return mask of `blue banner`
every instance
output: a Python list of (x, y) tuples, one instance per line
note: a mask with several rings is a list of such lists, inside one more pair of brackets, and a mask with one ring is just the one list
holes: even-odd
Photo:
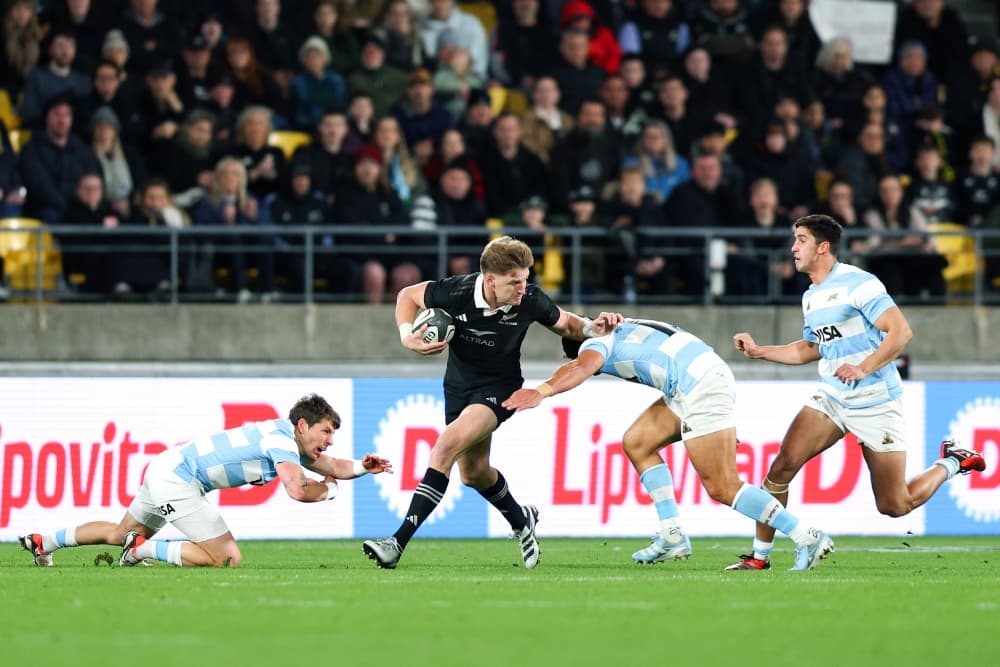
[(926, 534), (969, 535), (1000, 534), (1000, 384), (993, 382), (927, 382), (926, 387), (926, 464), (940, 457), (940, 444), (943, 438), (953, 437), (961, 447), (981, 453), (987, 461), (987, 471), (957, 476), (940, 488), (926, 505)]

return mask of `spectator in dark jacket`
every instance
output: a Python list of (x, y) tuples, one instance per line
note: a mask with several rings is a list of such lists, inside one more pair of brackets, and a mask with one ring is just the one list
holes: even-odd
[(899, 172), (908, 166), (910, 141), (915, 118), (921, 108), (936, 101), (938, 92), (938, 83), (936, 77), (927, 67), (926, 48), (918, 42), (907, 42), (898, 48), (898, 65), (886, 73), (883, 83), (887, 98), (887, 120), (894, 121), (899, 125), (901, 132), (900, 140), (889, 153), (890, 166)]
[[(102, 178), (98, 172), (88, 172), (81, 175), (64, 212), (57, 223), (89, 229), (94, 232), (86, 234), (61, 234), (58, 239), (62, 247), (63, 271), (66, 276), (81, 274), (85, 280), (78, 288), (85, 293), (107, 294), (113, 291), (114, 283), (111, 267), (115, 260), (115, 254), (107, 248), (100, 251), (92, 246), (113, 246), (121, 243), (123, 237), (119, 235), (102, 234), (102, 230), (117, 229), (125, 219), (104, 196)], [(118, 290), (123, 295), (127, 290), (123, 287)]]
[(173, 60), (179, 55), (182, 42), (182, 34), (179, 26), (175, 21), (158, 10), (159, 0), (129, 0), (129, 5), (124, 14), (121, 29), (129, 45), (131, 53), (130, 66), (140, 76), (144, 76), (153, 65), (169, 60)]
[[(325, 195), (312, 186), (312, 168), (309, 163), (302, 161), (292, 163), (289, 188), (280, 194), (271, 196), (265, 201), (275, 225), (307, 225), (318, 227), (329, 224), (331, 218)], [(320, 278), (328, 281), (330, 292), (352, 294), (357, 292), (359, 285), (357, 263), (346, 261), (340, 256), (323, 252), (334, 245), (334, 236), (329, 232), (313, 237), (317, 252), (311, 278)], [(276, 267), (278, 274), (287, 276), (291, 293), (303, 293), (306, 285), (304, 245), (306, 240), (300, 235), (283, 235), (277, 242), (278, 249), (288, 251), (277, 253)]]
[(622, 148), (617, 144), (617, 136), (606, 127), (604, 105), (596, 100), (586, 100), (580, 106), (574, 129), (556, 143), (552, 153), (552, 186), (551, 191), (553, 206), (557, 211), (565, 211), (569, 192), (584, 185), (588, 185), (596, 192), (601, 192), (607, 182), (617, 179), (622, 159)]
[(382, 303), (387, 298), (394, 300), (397, 292), (404, 287), (422, 280), (420, 267), (404, 252), (378, 252), (377, 248), (404, 250), (408, 240), (379, 228), (407, 225), (409, 221), (402, 203), (394, 191), (382, 182), (382, 154), (376, 145), (368, 144), (361, 148), (355, 156), (353, 178), (340, 189), (336, 197), (334, 217), (338, 224), (371, 226), (372, 234), (337, 238), (337, 244), (362, 244), (374, 246), (360, 255), (361, 273), (361, 289), (367, 303)]
[(292, 158), (292, 166), (308, 165), (312, 189), (320, 193), (328, 206), (332, 206), (335, 193), (343, 183), (351, 177), (352, 164), (352, 156), (360, 147), (357, 137), (351, 133), (345, 114), (335, 111), (325, 112), (317, 125), (314, 141), (298, 148)]
[(514, 114), (504, 112), (494, 122), (492, 139), (478, 158), (482, 167), (484, 181), (488, 184), (486, 191), (487, 214), (491, 217), (502, 217), (514, 210), (524, 201), (535, 195), (547, 197), (549, 174), (541, 160), (521, 144), (521, 125), (519, 117)]
[(572, 115), (576, 114), (583, 100), (597, 98), (600, 87), (606, 75), (605, 70), (592, 63), (588, 59), (589, 38), (586, 32), (572, 29), (563, 31), (560, 41), (560, 57), (551, 67), (549, 74), (557, 81), (561, 94), (561, 108)]
[(26, 214), (54, 223), (60, 221), (82, 174), (89, 172), (100, 172), (101, 168), (90, 147), (72, 133), (73, 117), (73, 101), (71, 97), (63, 96), (50, 100), (44, 114), (44, 131), (36, 131), (23, 149), (20, 158), (21, 175), (28, 194), (25, 210)]
[(492, 48), (493, 71), (498, 73), (503, 82), (514, 87), (528, 89), (535, 80), (545, 72), (548, 64), (556, 61), (557, 56), (555, 31), (546, 12), (540, 9), (540, 0), (513, 0), (511, 12), (499, 16)]
[(784, 95), (791, 95), (801, 100), (812, 97), (811, 86), (805, 71), (788, 58), (788, 38), (784, 30), (778, 27), (772, 27), (765, 30), (761, 37), (757, 56), (739, 73), (738, 94), (735, 102), (744, 120), (741, 130), (758, 137), (770, 117), (778, 98)]
[(187, 115), (180, 130), (159, 158), (149, 164), (151, 170), (165, 178), (173, 194), (173, 200), (176, 204), (185, 208), (192, 208), (212, 186), (215, 167), (218, 157), (214, 136), (215, 116), (209, 112), (201, 109), (195, 109)]
[(25, 83), (20, 112), (22, 123), (27, 126), (37, 126), (43, 122), (43, 111), (49, 107), (49, 101), (68, 94), (75, 109), (91, 92), (91, 83), (87, 76), (73, 69), (76, 53), (75, 37), (68, 33), (57, 33), (50, 37), (48, 52), (50, 59), (47, 66), (37, 67), (30, 72)]
[(968, 60), (969, 53), (967, 31), (956, 8), (946, 6), (945, 0), (914, 0), (908, 6), (903, 4), (900, 8), (893, 43), (899, 45), (912, 41), (919, 42), (927, 48), (929, 67), (939, 81), (949, 85), (956, 79)]
[(688, 25), (683, 19), (680, 3), (669, 0), (642, 0), (632, 12), (629, 20), (623, 24), (618, 34), (618, 40), (624, 53), (632, 53), (639, 54), (649, 71), (677, 71), (682, 56), (687, 49), (691, 38), (691, 32)]
[(240, 159), (247, 170), (248, 182), (248, 192), (261, 201), (268, 195), (278, 193), (285, 178), (286, 158), (280, 148), (268, 144), (268, 137), (273, 128), (272, 121), (272, 110), (263, 106), (251, 106), (241, 111), (236, 124), (236, 143), (228, 153)]
[(890, 171), (885, 151), (885, 132), (882, 126), (875, 123), (869, 123), (863, 127), (858, 134), (856, 143), (845, 148), (834, 170), (835, 175), (849, 183), (853, 189), (855, 202), (859, 209), (864, 210), (872, 206), (876, 197), (879, 179)]
[(824, 44), (817, 55), (815, 63), (815, 93), (823, 103), (826, 114), (835, 128), (842, 128), (850, 113), (861, 104), (861, 99), (865, 91), (873, 81), (867, 71), (855, 66), (851, 41), (845, 37), (835, 37)]
[[(710, 153), (695, 157), (692, 166), (692, 180), (675, 187), (665, 206), (666, 223), (672, 227), (692, 227), (703, 228), (731, 226), (733, 222), (740, 219), (742, 206), (739, 197), (721, 184), (722, 170), (718, 157)], [(692, 296), (700, 296), (704, 290), (705, 244), (703, 238), (688, 238), (671, 241), (674, 245), (690, 248), (690, 253), (676, 258), (678, 277), (680, 281), (680, 292)]]
[(434, 88), (430, 72), (423, 68), (412, 71), (408, 76), (405, 96), (394, 105), (393, 114), (398, 121), (410, 151), (419, 165), (424, 165), (434, 152), (434, 147), (446, 130), (454, 126), (454, 121), (451, 115), (444, 107), (437, 104), (434, 99)]

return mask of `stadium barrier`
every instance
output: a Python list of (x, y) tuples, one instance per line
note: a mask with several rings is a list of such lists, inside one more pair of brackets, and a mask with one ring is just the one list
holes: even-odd
[[(540, 266), (551, 253), (559, 254), (564, 273), (562, 284), (546, 285), (555, 295), (576, 304), (607, 303), (622, 300), (622, 294), (584, 289), (585, 253), (599, 243), (601, 254), (615, 257), (606, 229), (555, 227), (543, 232), (522, 227), (492, 228), (447, 225), (422, 231), (409, 226), (378, 227), (375, 233), (398, 236), (402, 242), (391, 245), (365, 243), (374, 234), (371, 225), (322, 225), (157, 228), (131, 225), (99, 230), (78, 225), (50, 225), (32, 229), (7, 229), (0, 225), (0, 239), (6, 234), (27, 235), (34, 243), (21, 243), (19, 256), (7, 260), (22, 273), (10, 296), (21, 302), (104, 300), (105, 294), (89, 294), (75, 288), (79, 275), (54, 287), (47, 283), (59, 258), (49, 250), (53, 237), (62, 256), (85, 253), (111, 258), (114, 254), (133, 253), (161, 257), (168, 268), (170, 289), (164, 298), (171, 303), (213, 300), (213, 293), (191, 293), (184, 283), (187, 263), (206, 248), (217, 261), (237, 252), (250, 254), (248, 265), (254, 266), (253, 254), (272, 254), (276, 259), (284, 300), (295, 302), (360, 302), (363, 295), (331, 293), (320, 265), (345, 258), (361, 259), (373, 256), (423, 257), (432, 277), (447, 275), (448, 258), (458, 255), (478, 256), (489, 234), (501, 231), (521, 238), (536, 248)], [(798, 304), (799, 293), (783, 294), (780, 274), (767, 268), (766, 295), (727, 295), (724, 276), (730, 255), (726, 246), (741, 246), (737, 253), (765, 266), (789, 259), (790, 235), (786, 229), (689, 227), (639, 228), (628, 243), (637, 245), (643, 254), (664, 256), (668, 263), (681, 258), (702, 258), (703, 282), (683, 294), (671, 292), (639, 294), (638, 304), (704, 303), (749, 304)], [(961, 303), (979, 306), (1000, 303), (1000, 229), (938, 225), (927, 234), (950, 264), (944, 269), (949, 291), (944, 296), (896, 297), (900, 303)], [(849, 250), (855, 242), (913, 236), (907, 231), (847, 229), (844, 235), (839, 258), (863, 266), (868, 256)], [(302, 284), (292, 284), (282, 265), (293, 258), (302, 258)], [(29, 257), (36, 266), (32, 272), (22, 257)]]
[[(441, 381), (428, 378), (343, 378), (339, 379), (245, 378), (7, 378), (0, 386), (0, 541), (11, 541), (24, 532), (54, 529), (94, 519), (118, 520), (137, 491), (146, 465), (159, 452), (192, 438), (251, 421), (280, 417), (307, 390), (325, 395), (344, 419), (328, 454), (355, 459), (373, 451), (392, 460), (396, 474), (368, 476), (342, 485), (334, 503), (299, 504), (289, 499), (277, 483), (211, 493), (237, 538), (358, 538), (391, 534), (401, 520), (413, 491), (426, 468), (430, 448), (444, 425)], [(506, 476), (518, 500), (541, 508), (541, 536), (649, 536), (657, 530), (656, 514), (621, 449), (620, 440), (627, 426), (658, 394), (645, 387), (599, 377), (510, 419), (493, 436), (493, 460)], [(925, 506), (900, 519), (880, 516), (876, 509), (860, 449), (851, 436), (808, 465), (791, 485), (791, 504), (799, 515), (835, 535), (891, 535), (998, 534), (1000, 525), (1000, 382), (907, 382), (903, 399), (907, 420), (907, 475), (920, 471), (937, 458), (940, 440), (949, 435), (985, 455), (988, 470), (952, 479)], [(793, 416), (815, 388), (815, 382), (738, 382), (739, 472), (746, 482), (759, 485)], [(680, 445), (665, 449), (686, 530), (695, 536), (752, 535), (752, 523), (710, 499), (703, 490)], [(421, 530), (422, 537), (505, 537), (510, 528), (475, 492), (461, 485), (456, 471), (443, 502)]]

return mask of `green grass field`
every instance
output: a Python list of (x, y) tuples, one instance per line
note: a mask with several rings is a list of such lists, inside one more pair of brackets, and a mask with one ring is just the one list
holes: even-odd
[(748, 539), (695, 538), (692, 559), (640, 568), (628, 558), (644, 541), (544, 539), (541, 565), (533, 572), (522, 569), (515, 542), (500, 540), (413, 540), (398, 570), (381, 572), (361, 554), (360, 541), (244, 542), (244, 567), (225, 570), (180, 569), (167, 566), (126, 569), (93, 563), (106, 548), (88, 547), (56, 552), (56, 568), (36, 568), (17, 544), (0, 544), (0, 655), (5, 665), (283, 665), (553, 665), (832, 665), (889, 667), (896, 665), (1000, 665), (1000, 538), (864, 538), (840, 537), (836, 552), (812, 572), (789, 572), (791, 549), (777, 549), (772, 571), (723, 573), (720, 569), (748, 547)]

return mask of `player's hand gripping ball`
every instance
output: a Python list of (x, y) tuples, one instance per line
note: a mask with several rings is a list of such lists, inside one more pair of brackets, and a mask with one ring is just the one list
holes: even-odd
[(428, 326), (420, 338), (426, 343), (449, 342), (455, 334), (455, 327), (451, 315), (440, 308), (429, 308), (418, 313), (413, 323), (413, 330), (417, 331), (426, 324)]

